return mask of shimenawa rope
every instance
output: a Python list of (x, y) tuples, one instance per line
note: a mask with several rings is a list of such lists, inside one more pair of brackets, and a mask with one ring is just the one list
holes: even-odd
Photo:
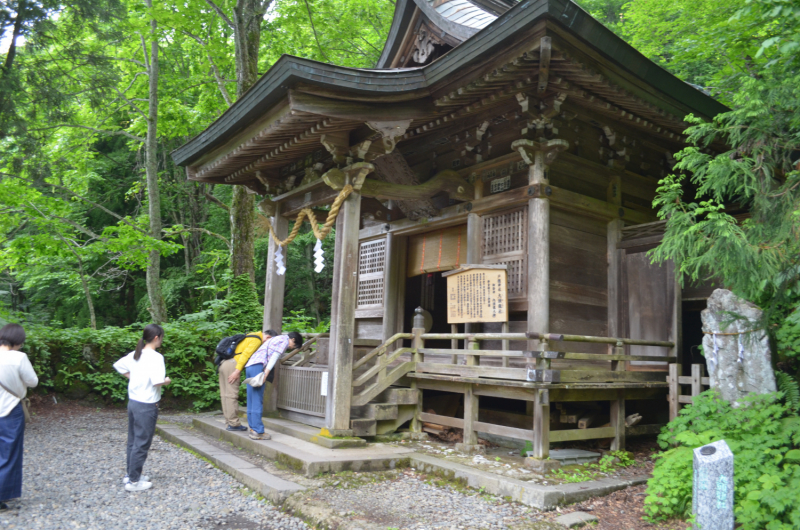
[(315, 237), (320, 240), (324, 240), (331, 231), (341, 206), (344, 201), (355, 189), (351, 185), (347, 184), (340, 192), (332, 204), (325, 223), (322, 228), (320, 228), (313, 210), (309, 208), (304, 208), (299, 212), (292, 231), (285, 240), (280, 240), (268, 220), (266, 221), (271, 235), (276, 244), (283, 247), (292, 242), (298, 234), (304, 219), (308, 219)]

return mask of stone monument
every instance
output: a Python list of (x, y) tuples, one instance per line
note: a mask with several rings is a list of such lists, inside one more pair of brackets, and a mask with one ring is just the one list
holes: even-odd
[(733, 530), (734, 526), (733, 508), (734, 504), (734, 457), (725, 441), (721, 440), (694, 450), (693, 511), (696, 519), (692, 530)]
[(702, 344), (710, 379), (710, 386), (718, 390), (723, 398), (735, 405), (740, 399), (750, 393), (762, 394), (776, 391), (777, 387), (772, 366), (768, 337), (763, 327), (762, 312), (756, 305), (743, 299), (724, 289), (716, 289), (707, 301), (707, 308), (701, 312), (704, 335)]

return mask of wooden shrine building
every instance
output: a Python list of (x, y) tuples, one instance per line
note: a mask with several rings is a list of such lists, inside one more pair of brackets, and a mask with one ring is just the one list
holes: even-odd
[[(659, 180), (671, 170), (674, 154), (685, 145), (683, 117), (690, 113), (709, 118), (726, 108), (651, 62), (572, 2), (565, 0), (399, 0), (384, 51), (375, 69), (347, 68), (284, 55), (252, 88), (207, 129), (172, 154), (193, 181), (244, 186), (264, 199), (259, 206), (281, 240), (302, 210), (310, 208), (323, 223), (334, 200), (341, 201), (335, 223), (334, 279), (331, 335), (311, 338), (302, 351), (281, 365), (272, 406), (290, 418), (329, 429), (334, 434), (376, 435), (407, 425), (418, 431), (424, 422), (464, 429), (465, 445), (477, 445), (476, 433), (533, 441), (536, 457), (546, 457), (551, 443), (613, 437), (613, 447), (623, 447), (626, 435), (653, 432), (666, 421), (666, 362), (681, 362), (681, 292), (671, 265), (652, 265), (646, 255), (664, 232), (651, 205)], [(445, 273), (469, 264), (507, 273), (507, 322), (449, 324)], [(281, 328), (285, 282), (274, 261), (277, 243), (271, 239), (264, 307), (264, 327)], [(570, 420), (570, 408), (588, 411), (582, 429)], [(414, 311), (419, 306), (430, 314), (428, 325)], [(626, 417), (642, 415), (640, 425), (626, 425)]]

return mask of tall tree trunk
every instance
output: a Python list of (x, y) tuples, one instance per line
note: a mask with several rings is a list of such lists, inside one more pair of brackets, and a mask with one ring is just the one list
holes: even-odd
[(26, 3), (24, 0), (19, 0), (17, 8), (17, 12), (7, 55), (3, 67), (4, 72), (8, 72), (12, 67), (16, 55), (17, 41), (22, 31), (22, 26), (25, 21), (25, 14), (24, 14)]
[(254, 230), (255, 218), (255, 206), (254, 195), (250, 194), (244, 186), (235, 186), (230, 211), (231, 235), (231, 267), (234, 277), (247, 274), (251, 280), (255, 282), (254, 256), (255, 248), (255, 234)]
[(74, 253), (78, 261), (80, 277), (81, 277), (82, 285), (87, 302), (88, 309), (90, 317), (90, 324), (92, 329), (96, 330), (97, 326), (95, 310), (91, 293), (85, 273), (82, 261), (78, 254)]
[[(158, 58), (157, 21), (153, 18), (150, 22), (150, 57), (148, 67), (149, 89), (149, 103), (145, 149), (146, 159), (145, 164), (148, 195), (150, 226), (151, 237), (161, 240), (161, 212), (158, 176), (157, 141), (158, 96)], [(150, 253), (146, 273), (146, 283), (150, 305), (150, 312), (155, 323), (161, 323), (167, 321), (167, 312), (160, 285), (160, 253), (154, 250)], [(152, 9), (152, 0), (146, 0), (147, 9)]]
[[(257, 80), (261, 22), (272, 0), (237, 0), (234, 10), (233, 17), (235, 44), (235, 58), (238, 100)], [(255, 218), (255, 197), (243, 186), (235, 186), (233, 196), (230, 215), (231, 225), (231, 267), (234, 276), (246, 274), (255, 282), (254, 256), (255, 238), (254, 230)]]

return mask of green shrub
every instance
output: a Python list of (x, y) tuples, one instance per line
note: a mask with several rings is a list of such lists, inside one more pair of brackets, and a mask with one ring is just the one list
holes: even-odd
[(679, 416), (665, 427), (658, 439), (665, 452), (658, 456), (652, 478), (648, 483), (648, 496), (645, 501), (645, 510), (650, 520), (685, 518), (691, 516), (693, 449), (724, 438), (734, 454), (735, 518), (744, 530), (787, 530), (800, 528), (800, 505), (796, 502), (800, 481), (800, 419), (779, 393), (747, 397), (736, 409), (721, 399), (716, 391), (710, 390), (695, 398), (693, 405), (684, 408)]
[[(25, 349), (40, 380), (40, 388), (68, 394), (73, 387), (86, 385), (90, 392), (112, 402), (123, 402), (127, 397), (127, 381), (113, 369), (113, 362), (134, 349), (141, 335), (143, 324), (138, 324), (123, 328), (109, 327), (97, 330), (73, 328), (61, 329), (25, 323), (27, 335)], [(242, 302), (245, 308), (235, 311), (228, 311), (228, 307), (249, 298), (247, 286), (239, 281), (239, 287), (233, 289), (231, 298), (210, 303), (204, 311), (183, 316), (178, 321), (164, 324), (165, 339), (160, 351), (164, 356), (168, 376), (172, 379), (172, 383), (164, 388), (164, 398), (190, 402), (193, 409), (202, 410), (217, 405), (219, 401), (219, 387), (217, 371), (213, 364), (215, 346), (223, 336), (261, 329), (262, 308), (258, 306), (258, 322), (255, 323), (256, 308), (250, 303)], [(327, 331), (330, 322), (324, 321), (315, 328), (312, 318), (294, 310), (285, 317), (282, 325), (284, 332), (296, 331), (313, 333)]]

